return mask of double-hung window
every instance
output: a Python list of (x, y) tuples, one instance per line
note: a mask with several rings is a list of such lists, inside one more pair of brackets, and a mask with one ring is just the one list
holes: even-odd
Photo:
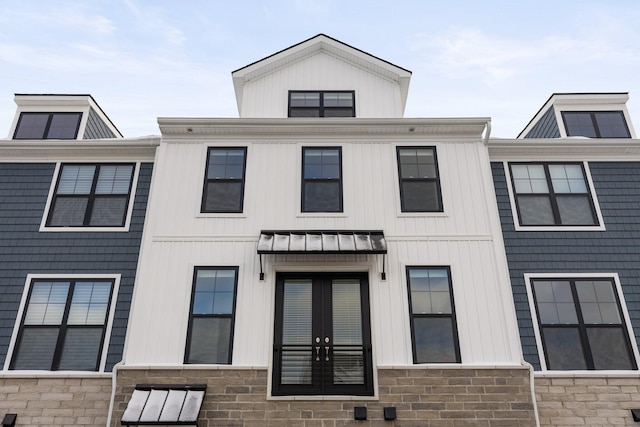
[(510, 169), (516, 204), (520, 225), (527, 226), (593, 226), (598, 224), (595, 207), (586, 178), (585, 170), (582, 163), (511, 163)]
[(342, 185), (341, 149), (337, 147), (313, 148), (303, 147), (302, 195), (302, 204), (301, 208), (302, 212), (343, 212)]
[(203, 212), (224, 213), (241, 213), (243, 210), (243, 201), (245, 174), (246, 158), (247, 151), (245, 147), (233, 148), (209, 148), (201, 211)]
[(440, 185), (435, 147), (397, 147), (397, 157), (399, 173), (401, 206), (402, 212), (442, 212), (442, 205)]
[(409, 291), (409, 303), (413, 353), (414, 363), (451, 363), (460, 362), (460, 355), (456, 324), (450, 272), (449, 267), (407, 267), (407, 280)]
[(14, 139), (76, 139), (81, 119), (82, 113), (69, 113), (65, 112), (53, 113), (24, 112), (20, 114), (14, 135)]
[(114, 284), (114, 279), (34, 279), (31, 284), (10, 368), (17, 370), (74, 370), (95, 371), (99, 369), (107, 322)]
[(355, 117), (355, 96), (354, 91), (289, 91), (289, 117)]
[(234, 267), (197, 267), (195, 271), (185, 359), (185, 363), (231, 364), (233, 339), (235, 304), (238, 268)]
[(551, 370), (628, 370), (637, 369), (619, 300), (612, 278), (561, 278), (553, 279), (531, 279), (531, 286), (537, 314), (537, 320), (547, 368)]
[(631, 138), (630, 133), (622, 111), (600, 111), (596, 112), (582, 111), (577, 112), (565, 111), (562, 114), (567, 136), (583, 136), (593, 138)]
[(46, 223), (47, 227), (123, 227), (126, 220), (132, 185), (134, 169), (134, 164), (62, 164), (60, 170)]

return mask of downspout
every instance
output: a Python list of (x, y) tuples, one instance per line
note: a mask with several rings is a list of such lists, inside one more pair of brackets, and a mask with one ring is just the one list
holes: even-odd
[(113, 366), (112, 371), (112, 388), (111, 395), (108, 412), (106, 427), (110, 427), (112, 419), (112, 415), (114, 406), (115, 396), (116, 392), (117, 374), (118, 367), (124, 365), (124, 360), (121, 360)]
[[(529, 363), (521, 356), (521, 364), (529, 369), (530, 381), (530, 389), (533, 408), (535, 419), (536, 427), (540, 427), (540, 421), (538, 412), (537, 403), (535, 392), (535, 383), (534, 370), (533, 366)], [(488, 146), (491, 130), (491, 121), (487, 120), (484, 131), (483, 142), (484, 146)]]

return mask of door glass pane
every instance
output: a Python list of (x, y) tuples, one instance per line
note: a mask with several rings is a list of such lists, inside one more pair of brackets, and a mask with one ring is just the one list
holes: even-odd
[(312, 378), (312, 344), (312, 280), (285, 280), (284, 285), (283, 305), (282, 348), (281, 384), (311, 384)]
[(362, 325), (360, 289), (360, 280), (332, 280), (332, 308), (333, 330), (333, 384), (364, 384), (364, 357), (362, 343)]

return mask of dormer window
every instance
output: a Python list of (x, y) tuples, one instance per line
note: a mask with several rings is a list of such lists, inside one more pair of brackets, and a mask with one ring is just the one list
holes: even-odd
[(24, 112), (20, 114), (14, 135), (14, 139), (32, 139), (36, 140), (49, 139), (76, 139), (82, 114), (77, 112), (41, 113)]
[(289, 117), (355, 117), (355, 104), (354, 100), (355, 96), (354, 91), (289, 91)]
[(596, 112), (582, 111), (578, 112), (564, 111), (562, 115), (564, 122), (567, 136), (581, 136), (593, 138), (630, 138), (630, 134), (622, 111), (600, 111)]

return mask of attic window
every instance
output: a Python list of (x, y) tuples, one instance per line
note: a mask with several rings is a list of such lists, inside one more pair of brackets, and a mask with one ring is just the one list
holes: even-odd
[(594, 112), (586, 111), (574, 112), (566, 111), (562, 113), (567, 136), (581, 136), (593, 138), (630, 138), (630, 134), (622, 111), (602, 111)]
[(355, 117), (355, 96), (354, 91), (289, 91), (289, 117)]
[(82, 114), (77, 112), (71, 113), (64, 112), (62, 113), (40, 113), (24, 112), (20, 114), (14, 135), (14, 139), (31, 139), (35, 140), (50, 139), (76, 139)]

